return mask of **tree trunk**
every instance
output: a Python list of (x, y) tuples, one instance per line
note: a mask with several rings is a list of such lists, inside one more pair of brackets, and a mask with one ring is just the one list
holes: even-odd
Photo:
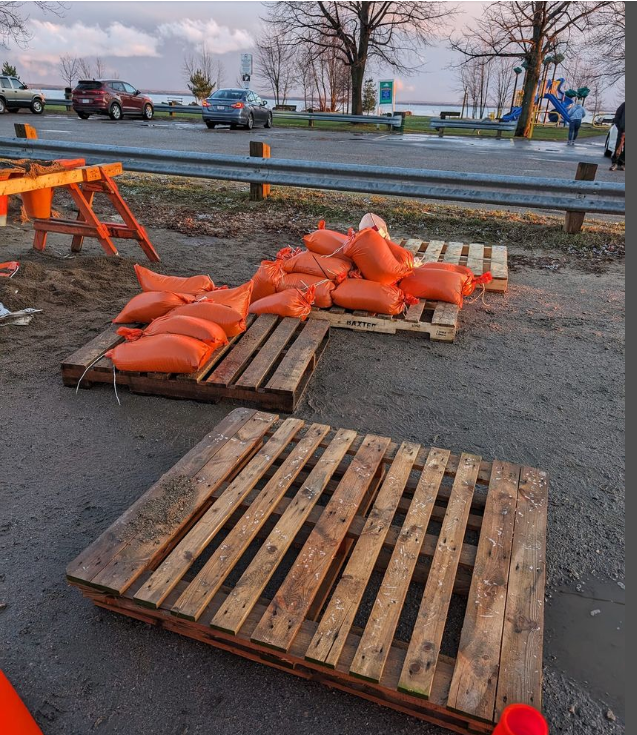
[(538, 48), (531, 52), (527, 58), (528, 68), (525, 76), (524, 91), (522, 109), (515, 134), (516, 137), (531, 137), (533, 126), (533, 111), (542, 69), (542, 58)]
[(362, 100), (364, 79), (365, 69), (365, 65), (360, 63), (351, 65), (352, 98), (352, 114), (357, 115), (363, 114), (363, 105)]

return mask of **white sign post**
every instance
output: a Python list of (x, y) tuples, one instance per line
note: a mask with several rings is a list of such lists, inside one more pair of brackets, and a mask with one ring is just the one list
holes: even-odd
[(242, 79), (244, 86), (244, 88), (248, 89), (250, 84), (252, 73), (253, 75), (253, 55), (245, 53), (241, 55), (241, 64), (240, 71)]

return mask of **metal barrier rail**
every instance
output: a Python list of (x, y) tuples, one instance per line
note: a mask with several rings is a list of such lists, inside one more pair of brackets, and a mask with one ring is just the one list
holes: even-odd
[(160, 150), (48, 140), (27, 140), (16, 138), (0, 138), (0, 158), (48, 158), (81, 157), (94, 164), (121, 161), (127, 171), (175, 176), (236, 181), (257, 184), (265, 184), (439, 200), (479, 203), (492, 205), (621, 215), (625, 213), (625, 185), (618, 183), (469, 173), (296, 160), (259, 158), (170, 150)]
[[(357, 115), (342, 113), (331, 113), (321, 112), (315, 113), (272, 110), (273, 117), (313, 121), (325, 121), (349, 123), (361, 123), (386, 125), (398, 128), (402, 126), (402, 116), (398, 115), (390, 116), (379, 116)], [(198, 105), (173, 105), (158, 103), (153, 105), (155, 112), (164, 112), (186, 114), (202, 114), (203, 108)], [(72, 105), (71, 100), (61, 99), (46, 99), (46, 106), (63, 106), (69, 109)]]

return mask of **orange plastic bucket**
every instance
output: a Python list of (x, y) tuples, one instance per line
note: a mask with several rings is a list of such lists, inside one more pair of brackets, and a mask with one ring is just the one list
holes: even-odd
[(549, 735), (549, 728), (547, 722), (539, 711), (529, 705), (523, 704), (512, 704), (505, 708), (496, 727), (493, 732), (493, 735)]
[(43, 735), (40, 729), (33, 718), (5, 675), (0, 670), (0, 732), (15, 735)]
[[(28, 192), (23, 192), (21, 195), (25, 211), (29, 219), (46, 219), (50, 218), (52, 209), (53, 188), (45, 188)], [(59, 159), (54, 162), (69, 170), (75, 168), (80, 167), (85, 165), (85, 159)]]

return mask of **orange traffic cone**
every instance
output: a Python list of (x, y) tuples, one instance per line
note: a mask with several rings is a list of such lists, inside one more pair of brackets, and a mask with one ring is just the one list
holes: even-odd
[(43, 735), (42, 732), (5, 675), (0, 670), (0, 732), (7, 735)]
[(539, 711), (529, 705), (523, 704), (512, 704), (505, 708), (495, 729), (492, 735), (549, 735), (549, 731), (548, 724)]

